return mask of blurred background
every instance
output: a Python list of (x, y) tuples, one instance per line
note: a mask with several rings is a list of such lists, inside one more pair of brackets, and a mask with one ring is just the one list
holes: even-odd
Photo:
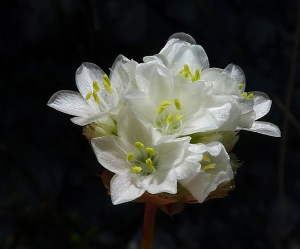
[(205, 0), (98, 0), (1, 0), (0, 5), (0, 114), (0, 247), (5, 249), (16, 248), (72, 248), (139, 249), (144, 203), (130, 203), (113, 206), (99, 177), (103, 169), (98, 163), (86, 139), (82, 134), (82, 128), (71, 123), (69, 116), (47, 107), (47, 101), (58, 90), (76, 90), (75, 71), (84, 61), (96, 63), (107, 73), (117, 55), (122, 54), (141, 63), (144, 56), (158, 53), (172, 34), (176, 32), (187, 32), (205, 49), (212, 67), (224, 68), (230, 63), (238, 64), (244, 71), (247, 81), (247, 91), (257, 90), (267, 93), (273, 101), (272, 110), (263, 120), (277, 124), (286, 135), (280, 139), (244, 131), (240, 132), (240, 139), (233, 151), (243, 163), (236, 176), (236, 188), (224, 199), (214, 199), (201, 204), (186, 205), (184, 211), (171, 219), (164, 212), (157, 211), (154, 249), (242, 248), (277, 248), (300, 249), (300, 144), (299, 140), (300, 94), (300, 64), (297, 56), (298, 40), (295, 35), (299, 13), (299, 1), (257, 0), (210, 1)]

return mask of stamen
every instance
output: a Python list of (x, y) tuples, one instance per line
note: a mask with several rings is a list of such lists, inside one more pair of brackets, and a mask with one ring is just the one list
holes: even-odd
[(201, 160), (208, 162), (210, 162), (210, 158), (207, 156), (203, 155), (203, 159)]
[(169, 114), (166, 121), (167, 124), (172, 124), (173, 122), (173, 114)]
[(145, 163), (146, 161), (146, 164), (151, 171), (153, 170), (153, 164), (151, 158), (147, 158), (149, 159), (146, 159)]
[(154, 148), (150, 147), (148, 147), (147, 146), (146, 151), (149, 155), (154, 156), (155, 155)]
[(101, 83), (103, 84), (105, 88), (108, 93), (112, 94), (111, 83), (109, 78), (105, 73), (103, 76), (104, 81)]
[(99, 104), (101, 104), (101, 101), (99, 97), (98, 96), (96, 91), (93, 91), (93, 97), (95, 101)]
[(194, 76), (192, 76), (192, 82), (199, 80), (200, 80), (200, 70), (197, 68), (195, 72)]
[(171, 102), (166, 100), (167, 101), (163, 101), (159, 104), (163, 107), (167, 107), (165, 106), (171, 105)]
[(98, 92), (100, 89), (100, 87), (97, 81), (93, 81), (93, 87), (94, 91)]
[(137, 148), (141, 150), (143, 147), (144, 149), (144, 144), (140, 142), (136, 142), (135, 145)]
[(181, 110), (182, 109), (181, 104), (178, 98), (174, 98), (174, 103), (176, 107), (177, 110)]
[(247, 97), (247, 93), (245, 92), (243, 92), (242, 95), (242, 97)]
[(181, 114), (177, 114), (176, 117), (176, 121), (178, 122), (183, 119), (183, 115)]
[(86, 95), (85, 100), (89, 100), (91, 98), (92, 94), (92, 92), (90, 92)]
[(202, 170), (206, 171), (206, 170), (210, 169), (214, 169), (216, 165), (217, 164), (214, 163), (207, 165), (202, 168)]
[(165, 110), (165, 106), (161, 106), (157, 108), (157, 113), (160, 114)]
[(134, 157), (134, 153), (130, 152), (131, 153), (127, 153), (127, 159), (128, 161), (132, 161)]
[(139, 166), (131, 166), (131, 171), (134, 173), (140, 173), (142, 170), (143, 169)]
[(243, 87), (243, 83), (239, 83), (241, 84), (238, 84), (238, 88), (241, 90)]
[(249, 95), (248, 94), (246, 98), (250, 98), (248, 99), (254, 98), (254, 95), (255, 94), (251, 93)]

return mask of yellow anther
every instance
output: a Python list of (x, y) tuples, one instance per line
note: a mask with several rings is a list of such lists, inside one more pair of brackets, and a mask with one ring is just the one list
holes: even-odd
[(183, 115), (181, 114), (177, 114), (176, 117), (176, 121), (178, 122), (183, 119)]
[(90, 92), (86, 95), (85, 100), (89, 100), (91, 98), (92, 94), (92, 92)]
[(184, 64), (184, 71), (189, 72), (190, 72), (189, 66), (186, 64)]
[(178, 98), (174, 98), (174, 103), (176, 107), (177, 110), (181, 110), (182, 109), (180, 101), (179, 102)]
[(163, 107), (167, 107), (165, 106), (171, 105), (171, 102), (166, 100), (167, 101), (163, 101), (159, 104)]
[(144, 148), (144, 144), (140, 142), (136, 142), (135, 145), (139, 150), (140, 148), (140, 150)]
[(145, 160), (146, 164), (150, 170), (153, 170), (153, 164), (151, 158), (149, 158)]
[(250, 98), (254, 98), (254, 94), (252, 93), (251, 92), (248, 96), (247, 94), (247, 98), (252, 99)]
[(165, 106), (161, 106), (157, 108), (157, 112), (158, 114), (162, 113), (165, 109)]
[(169, 114), (166, 121), (167, 124), (172, 124), (173, 122), (173, 114)]
[(204, 171), (211, 169), (214, 169), (216, 165), (217, 164), (214, 163), (207, 165), (202, 168)]
[(146, 151), (149, 155), (154, 156), (155, 155), (154, 148), (150, 147), (148, 147), (147, 146)]
[(94, 91), (98, 92), (100, 89), (100, 87), (97, 81), (93, 81), (93, 87)]
[(142, 170), (143, 169), (139, 166), (131, 166), (131, 171), (134, 173), (140, 173)]
[(132, 161), (134, 157), (134, 153), (130, 152), (131, 153), (127, 153), (127, 159), (128, 161)]
[(98, 96), (96, 91), (93, 91), (93, 97), (95, 101), (99, 104), (101, 104), (101, 101), (99, 97)]
[(242, 97), (247, 97), (247, 93), (245, 92), (243, 92), (242, 95)]
[(108, 93), (112, 94), (111, 83), (109, 78), (106, 73), (105, 75), (104, 73), (103, 78), (104, 81), (102, 83)]
[(238, 88), (241, 90), (243, 87), (243, 83), (239, 83), (241, 84), (238, 84)]
[(208, 162), (210, 162), (210, 158), (207, 156), (203, 155), (203, 159), (201, 160)]
[(199, 80), (200, 80), (200, 70), (197, 68), (194, 75), (192, 77), (192, 82)]

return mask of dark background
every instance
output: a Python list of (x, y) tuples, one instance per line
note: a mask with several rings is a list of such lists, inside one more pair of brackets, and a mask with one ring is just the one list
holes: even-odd
[[(292, 65), (293, 51), (299, 5), (297, 1), (259, 0), (210, 1), (206, 0), (169, 1), (151, 0), (12, 0), (6, 1), (0, 0), (0, 115), (0, 247), (5, 249), (16, 248), (125, 248), (132, 249), (139, 248), (142, 224), (143, 203), (130, 203), (113, 206), (98, 175), (103, 172), (82, 132), (82, 128), (71, 123), (68, 116), (46, 106), (47, 100), (58, 90), (76, 90), (75, 71), (85, 61), (96, 63), (107, 73), (117, 55), (122, 54), (141, 63), (143, 56), (157, 54), (165, 44), (169, 36), (176, 32), (188, 32), (207, 52), (211, 67), (225, 68), (229, 63), (235, 63), (244, 70), (247, 80), (247, 91), (257, 90), (267, 93), (273, 101), (271, 112), (262, 119), (277, 124), (282, 130), (285, 114), (289, 114), (289, 128), (286, 146), (283, 139), (269, 137), (244, 131), (240, 132), (240, 139), (234, 150), (240, 160), (244, 162), (236, 177), (236, 188), (224, 199), (215, 199), (202, 204), (186, 205), (185, 210), (171, 219), (159, 209), (157, 213), (154, 249), (174, 248), (179, 249), (216, 248), (283, 248), (300, 249), (300, 182), (299, 125), (296, 120), (300, 115), (300, 90), (299, 86), (300, 64), (296, 60)], [(286, 96), (293, 65), (295, 69), (295, 83), (291, 90), (291, 107), (284, 111), (281, 104), (286, 102)], [(280, 170), (280, 150), (284, 159)], [(278, 187), (281, 182), (281, 195)]]

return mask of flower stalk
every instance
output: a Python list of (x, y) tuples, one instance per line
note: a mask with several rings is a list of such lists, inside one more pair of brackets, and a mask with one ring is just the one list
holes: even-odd
[(142, 239), (142, 243), (141, 248), (144, 249), (152, 249), (153, 242), (154, 226), (155, 220), (156, 206), (154, 203), (147, 201), (146, 200), (145, 206), (144, 217), (143, 230)]

